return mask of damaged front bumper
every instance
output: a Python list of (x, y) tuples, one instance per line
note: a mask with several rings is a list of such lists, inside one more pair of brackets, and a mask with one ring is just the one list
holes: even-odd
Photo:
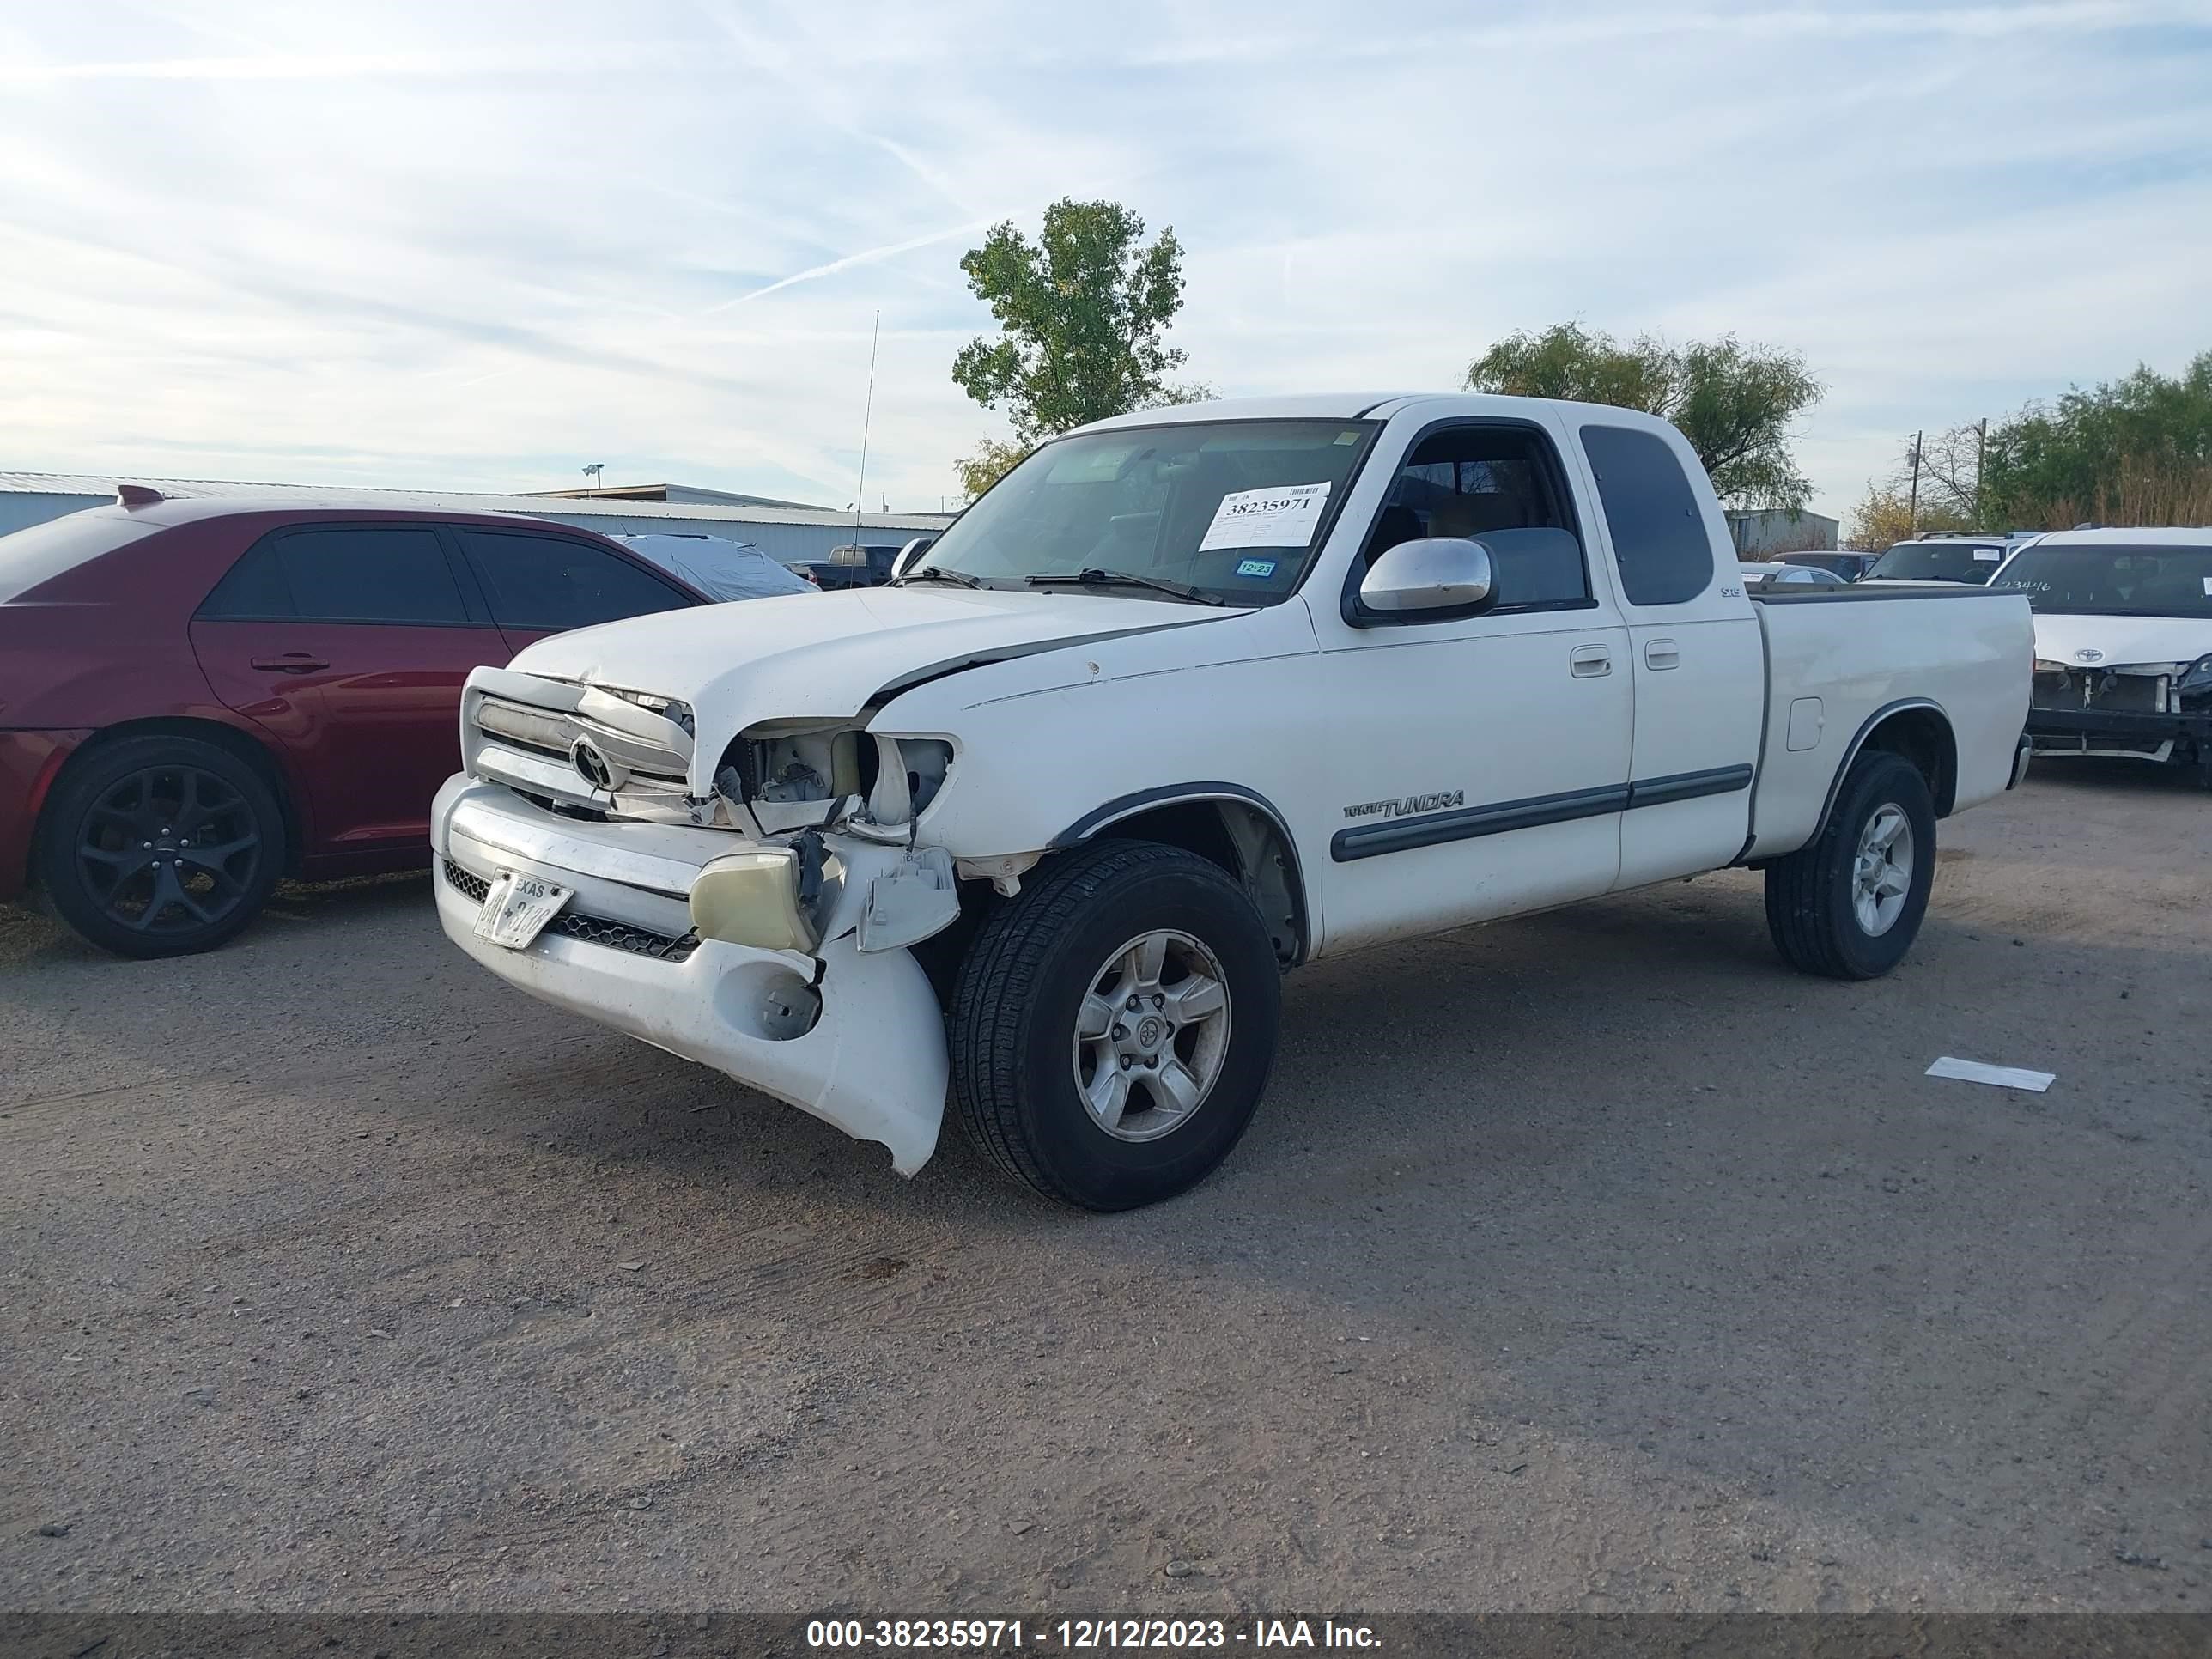
[(2212, 754), (2212, 711), (2171, 713), (2126, 711), (2091, 707), (2066, 708), (2035, 706), (2029, 710), (2026, 728), (2038, 754), (2107, 756), (2157, 761), (2171, 760), (2184, 745), (2190, 745), (2199, 758)]
[[(833, 836), (822, 838), (840, 863), (842, 879), (818, 915), (818, 942), (808, 951), (765, 950), (701, 935), (695, 927), (692, 889), (707, 866), (751, 852), (783, 854), (783, 844), (748, 842), (725, 830), (648, 823), (598, 823), (554, 815), (501, 787), (460, 775), (448, 781), (434, 803), (433, 836), (438, 909), (447, 935), (484, 967), (538, 999), (723, 1073), (815, 1115), (856, 1138), (884, 1144), (899, 1174), (911, 1176), (932, 1156), (941, 1124), (949, 1069), (941, 1012), (925, 973), (905, 948), (936, 915), (957, 908), (949, 862), (939, 854)], [(574, 897), (528, 946), (513, 951), (477, 934), (484, 888), (505, 872), (542, 878), (574, 890)]]

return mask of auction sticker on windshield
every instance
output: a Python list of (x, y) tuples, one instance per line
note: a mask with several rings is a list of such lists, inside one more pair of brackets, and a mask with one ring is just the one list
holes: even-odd
[(1332, 486), (1327, 481), (1317, 483), (1273, 487), (1225, 494), (1200, 544), (1200, 551), (1248, 547), (1303, 547), (1310, 545)]

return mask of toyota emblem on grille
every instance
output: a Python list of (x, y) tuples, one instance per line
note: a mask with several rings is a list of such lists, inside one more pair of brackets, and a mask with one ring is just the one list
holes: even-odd
[(579, 738), (571, 744), (570, 759), (575, 770), (585, 781), (595, 789), (612, 791), (621, 776), (614, 764), (590, 738)]
[(2075, 660), (2085, 663), (2094, 663), (2102, 660), (2104, 653), (2100, 650), (2090, 648), (2079, 650), (2075, 653)]

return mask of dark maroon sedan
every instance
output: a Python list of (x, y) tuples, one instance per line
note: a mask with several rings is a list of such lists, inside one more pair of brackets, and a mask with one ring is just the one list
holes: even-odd
[(0, 901), (40, 884), (62, 918), (91, 942), (131, 957), (167, 957), (211, 949), (244, 927), (284, 873), (313, 880), (414, 867), (426, 858), (431, 798), (459, 765), (458, 702), (464, 678), (551, 632), (708, 601), (697, 592), (592, 532), (510, 517), (283, 505), (233, 499), (170, 500), (126, 487), (117, 507), (86, 510), (0, 538)]

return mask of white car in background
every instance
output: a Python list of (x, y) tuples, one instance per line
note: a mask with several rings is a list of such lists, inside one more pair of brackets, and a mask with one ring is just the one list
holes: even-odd
[(658, 532), (615, 535), (611, 538), (717, 600), (731, 601), (818, 591), (814, 584), (750, 544), (697, 533)]
[(2117, 528), (2053, 532), (2023, 544), (2008, 560), (1990, 586), (2026, 593), (2035, 616), (2035, 687), (2027, 726), (2037, 753), (2115, 757), (2191, 765), (2212, 786), (2212, 528)]
[(1762, 589), (1778, 586), (1841, 587), (1850, 586), (1843, 576), (1822, 568), (1787, 562), (1742, 561), (1739, 566), (1747, 586)]

